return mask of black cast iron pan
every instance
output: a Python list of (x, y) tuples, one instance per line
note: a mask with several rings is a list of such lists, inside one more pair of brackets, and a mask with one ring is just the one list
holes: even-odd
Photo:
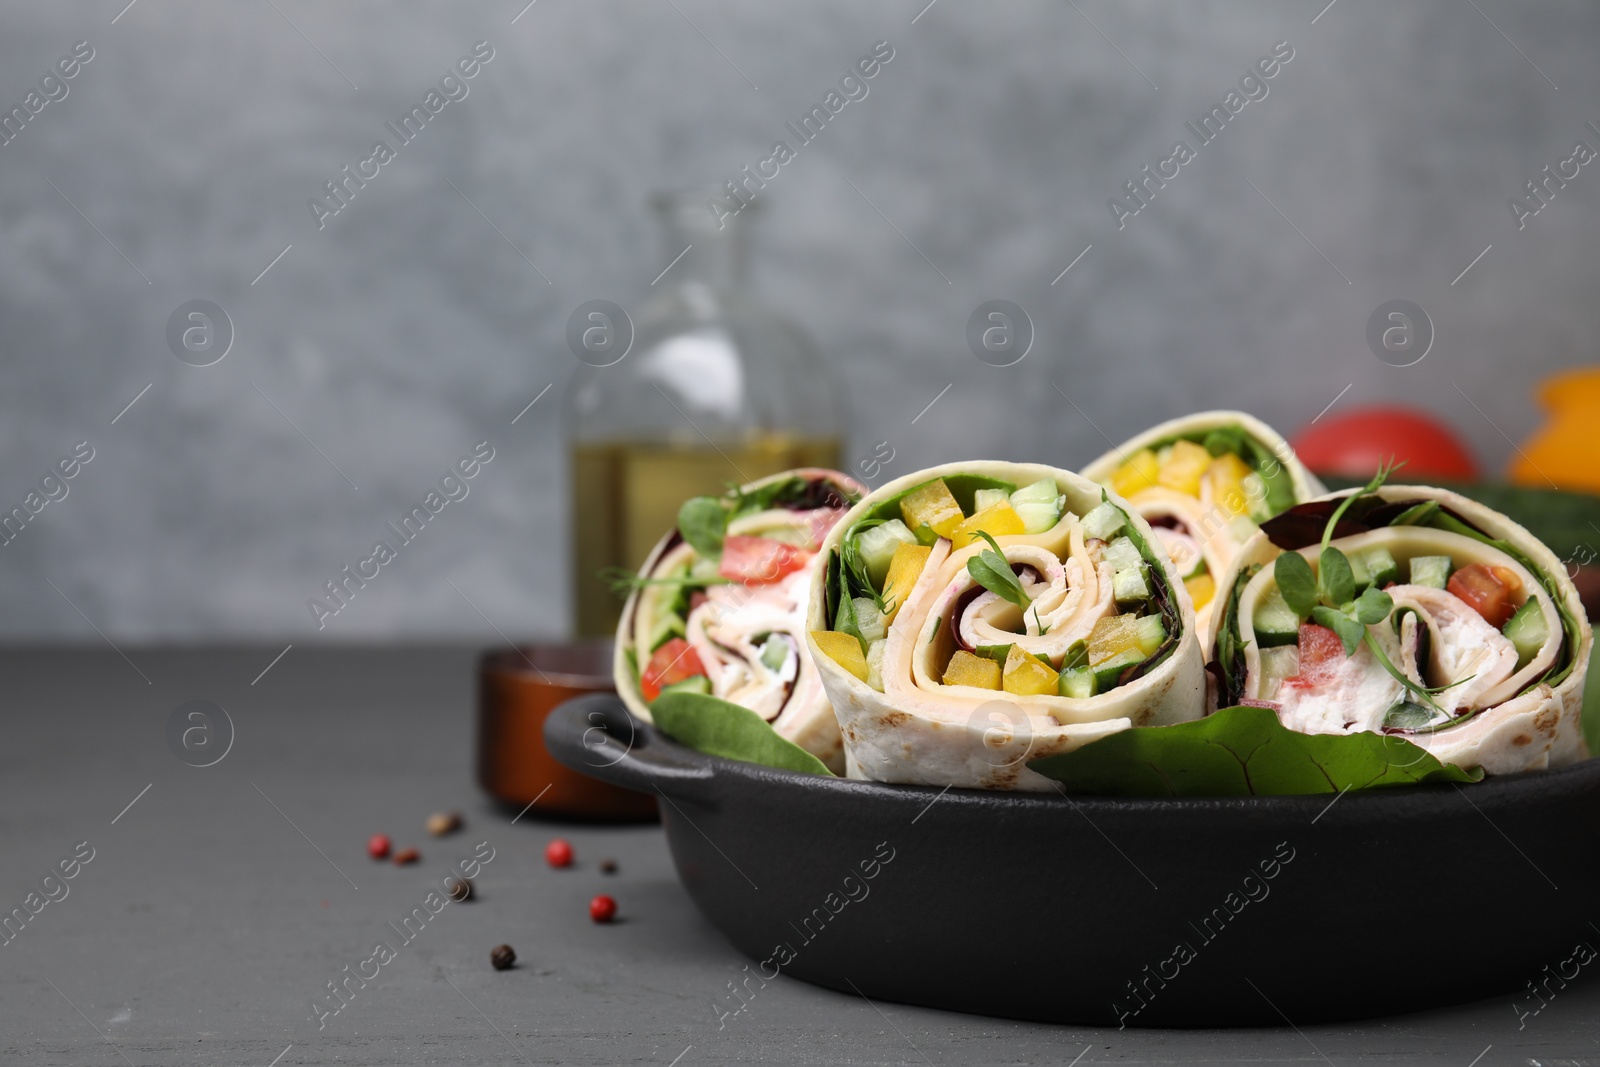
[(1053, 1023), (1186, 1027), (1300, 1024), (1394, 1014), (1492, 996), (1527, 999), (1526, 985), (1560, 969), (1580, 941), (1600, 946), (1600, 932), (1588, 923), (1600, 894), (1600, 759), (1557, 771), (1502, 777), (1474, 785), (1391, 789), (1340, 796), (1158, 799), (1083, 798), (889, 785), (796, 774), (699, 754), (632, 719), (615, 696), (597, 695), (566, 702), (545, 723), (546, 745), (560, 763), (618, 785), (662, 796), (662, 821), (681, 880), (698, 907), (752, 963), (744, 980), (752, 994), (777, 973), (869, 998)]

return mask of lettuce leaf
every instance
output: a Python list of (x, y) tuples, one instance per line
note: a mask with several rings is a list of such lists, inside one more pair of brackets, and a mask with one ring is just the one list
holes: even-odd
[(1484, 772), (1444, 764), (1417, 745), (1398, 737), (1366, 732), (1343, 735), (1295, 733), (1282, 725), (1271, 708), (1235, 705), (1193, 722), (1161, 727), (1137, 727), (1116, 733), (1068, 753), (1029, 762), (1031, 769), (1062, 783), (1071, 794), (1127, 796), (1219, 796), (1323, 794), (1391, 786), (1480, 781)]
[(832, 772), (815, 756), (779, 735), (765, 720), (749, 709), (715, 697), (691, 692), (666, 692), (650, 705), (651, 717), (661, 732), (689, 748), (711, 755), (787, 770), (832, 777)]
[(728, 517), (728, 512), (721, 500), (714, 497), (701, 496), (688, 499), (680, 507), (677, 519), (677, 526), (682, 538), (703, 558), (716, 560), (722, 552)]

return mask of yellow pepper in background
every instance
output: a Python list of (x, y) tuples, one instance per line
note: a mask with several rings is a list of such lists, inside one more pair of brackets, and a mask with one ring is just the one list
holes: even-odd
[(1139, 492), (1154, 487), (1158, 484), (1160, 465), (1158, 458), (1152, 449), (1143, 449), (1126, 459), (1111, 476), (1111, 488), (1120, 495), (1130, 499)]
[(1209, 573), (1192, 576), (1184, 579), (1184, 583), (1191, 596), (1195, 610), (1198, 611), (1213, 599), (1215, 592), (1215, 582), (1213, 577)]
[(1249, 512), (1249, 500), (1244, 490), (1243, 479), (1252, 473), (1248, 464), (1237, 455), (1230, 453), (1225, 453), (1213, 460), (1202, 476), (1202, 483), (1210, 489), (1211, 499), (1231, 517)]
[(1600, 492), (1600, 449), (1596, 443), (1595, 427), (1600, 424), (1600, 368), (1584, 368), (1556, 375), (1544, 380), (1537, 393), (1538, 402), (1549, 414), (1548, 420), (1518, 450), (1508, 469), (1508, 478), (1515, 483), (1546, 488), (1553, 482), (1562, 490)]
[(1201, 475), (1212, 465), (1212, 457), (1206, 448), (1194, 442), (1180, 439), (1174, 443), (1167, 461), (1159, 469), (1158, 480), (1160, 485), (1197, 498), (1200, 494)]

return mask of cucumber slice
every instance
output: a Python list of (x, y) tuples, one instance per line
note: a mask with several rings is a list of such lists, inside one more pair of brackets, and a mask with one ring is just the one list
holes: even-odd
[(1038, 534), (1048, 531), (1060, 521), (1061, 510), (1053, 504), (1024, 504), (1012, 506), (1024, 525), (1024, 534)]
[(1116, 539), (1126, 525), (1126, 517), (1120, 508), (1106, 500), (1087, 513), (1082, 520), (1082, 526), (1085, 538), (1091, 538), (1109, 541)]
[(1059, 488), (1053, 479), (1046, 478), (1019, 489), (1009, 495), (1009, 502), (1024, 524), (1024, 532), (1028, 534), (1041, 533), (1055, 526), (1061, 515), (1061, 496)]
[(1081, 639), (1070, 645), (1064, 656), (1063, 668), (1085, 667), (1088, 663), (1087, 641)]
[(887, 629), (884, 617), (871, 598), (859, 597), (852, 600), (860, 636), (864, 640), (870, 643), (885, 638)]
[(1356, 553), (1349, 558), (1358, 593), (1364, 587), (1373, 586), (1381, 589), (1388, 584), (1398, 581), (1399, 573), (1398, 565), (1390, 552), (1382, 546), (1375, 546)]
[(1008, 495), (1013, 507), (1026, 503), (1042, 503), (1055, 504), (1062, 493), (1053, 478), (1044, 478), (1016, 490)]
[(1061, 672), (1058, 681), (1058, 694), (1064, 697), (1083, 699), (1096, 695), (1097, 691), (1095, 673), (1086, 667), (1068, 667)]
[(918, 540), (900, 519), (891, 519), (877, 526), (868, 528), (856, 536), (857, 554), (866, 568), (868, 576), (875, 586), (881, 589), (896, 549), (901, 543), (917, 544)]
[(1139, 552), (1130, 539), (1124, 536), (1111, 540), (1102, 553), (1102, 558), (1110, 564), (1115, 572), (1133, 569), (1142, 564), (1143, 560)]
[(1259, 675), (1261, 700), (1274, 700), (1284, 680), (1299, 675), (1299, 651), (1297, 646), (1286, 645), (1261, 649)]
[(662, 610), (653, 621), (649, 639), (649, 650), (653, 652), (671, 638), (686, 636), (684, 619), (672, 611)]
[(1097, 692), (1105, 692), (1117, 685), (1118, 678), (1123, 671), (1144, 661), (1147, 657), (1137, 648), (1131, 648), (1089, 669), (1094, 678)]
[(1452, 567), (1450, 556), (1420, 556), (1411, 558), (1409, 580), (1411, 584), (1427, 586), (1442, 589), (1446, 587)]
[(1136, 567), (1115, 571), (1113, 577), (1113, 596), (1120, 609), (1141, 604), (1150, 600), (1153, 595), (1148, 567), (1141, 562)]
[(1229, 521), (1228, 526), (1230, 536), (1239, 544), (1244, 544), (1261, 531), (1260, 527), (1247, 515), (1241, 514), (1233, 516)]
[(1160, 614), (1154, 614), (1138, 618), (1135, 622), (1138, 646), (1146, 659), (1154, 654), (1166, 640), (1167, 633)]
[(880, 692), (885, 691), (881, 672), (886, 646), (886, 641), (881, 640), (873, 642), (869, 647), (866, 656), (868, 670), (867, 685)]
[(1299, 627), (1302, 621), (1286, 603), (1280, 591), (1274, 586), (1258, 602), (1252, 621), (1257, 646), (1263, 649), (1292, 644), (1297, 644)]
[(792, 647), (789, 642), (775, 635), (769, 635), (762, 645), (760, 655), (761, 662), (775, 673), (782, 671), (792, 652)]
[(1545, 644), (1549, 637), (1548, 628), (1540, 603), (1536, 597), (1530, 597), (1505, 625), (1502, 632), (1507, 639), (1511, 641), (1518, 654), (1518, 670), (1531, 660)]
[(1007, 493), (1001, 489), (979, 489), (974, 492), (974, 515), (995, 504), (1008, 501), (1010, 499)]
[(692, 693), (709, 696), (711, 692), (710, 679), (704, 675), (694, 675), (664, 687), (660, 690), (657, 699), (669, 693)]
[(1265, 479), (1257, 472), (1251, 472), (1241, 480), (1242, 490), (1248, 505), (1248, 513), (1251, 519), (1258, 523), (1263, 522), (1273, 517), (1273, 513), (1267, 501), (1268, 494)]

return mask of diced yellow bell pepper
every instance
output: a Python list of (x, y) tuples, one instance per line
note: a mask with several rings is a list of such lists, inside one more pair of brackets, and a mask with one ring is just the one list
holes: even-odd
[(1135, 624), (1136, 616), (1131, 614), (1103, 617), (1094, 624), (1088, 640), (1087, 649), (1090, 666), (1096, 666), (1121, 654), (1126, 651), (1140, 647), (1138, 630)]
[(1172, 446), (1170, 455), (1159, 471), (1158, 480), (1160, 485), (1197, 498), (1200, 493), (1200, 479), (1213, 460), (1206, 447), (1187, 440), (1177, 440)]
[(1183, 581), (1190, 595), (1196, 612), (1201, 609), (1212, 600), (1215, 594), (1215, 582), (1210, 573), (1191, 576)]
[(1058, 672), (1023, 650), (1020, 646), (1013, 644), (1007, 656), (1003, 671), (1003, 690), (1010, 694), (1028, 696), (1057, 694)]
[(963, 511), (942, 479), (937, 479), (908, 493), (901, 501), (901, 512), (905, 523), (914, 533), (921, 525), (926, 525), (939, 537), (949, 537), (965, 518)]
[(950, 536), (953, 550), (963, 549), (978, 539), (979, 530), (996, 537), (1006, 535), (1021, 534), (1025, 532), (1025, 523), (1008, 501), (995, 504), (978, 512), (958, 525)]
[(892, 623), (898, 612), (910, 595), (923, 570), (932, 551), (930, 547), (901, 542), (896, 548), (888, 569), (882, 591), (882, 595), (887, 607), (884, 617), (886, 623)]
[(1131, 498), (1136, 494), (1157, 485), (1160, 467), (1160, 461), (1153, 450), (1144, 449), (1129, 457), (1111, 476), (1111, 489), (1126, 498)]
[(943, 684), (967, 686), (1000, 691), (1002, 687), (1002, 666), (993, 660), (958, 649), (954, 654), (943, 675)]
[(1212, 501), (1230, 517), (1249, 513), (1249, 500), (1244, 490), (1244, 478), (1252, 473), (1248, 464), (1236, 454), (1225, 453), (1213, 460), (1202, 477), (1202, 481), (1210, 490)]
[(818, 647), (845, 669), (864, 682), (868, 681), (869, 669), (859, 641), (851, 634), (839, 631), (827, 631), (820, 630), (810, 632)]

